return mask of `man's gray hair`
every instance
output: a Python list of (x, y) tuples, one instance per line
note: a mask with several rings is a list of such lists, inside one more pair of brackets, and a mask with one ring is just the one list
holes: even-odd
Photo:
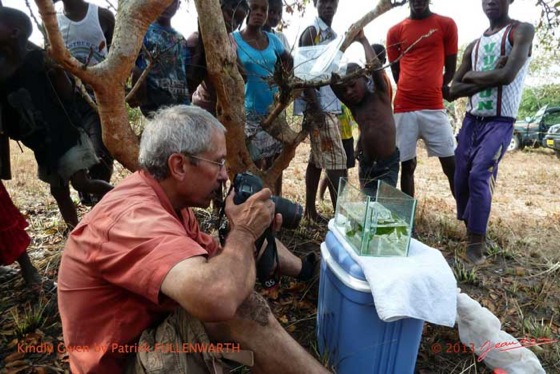
[(174, 153), (186, 153), (195, 155), (212, 149), (211, 139), (214, 132), (226, 133), (225, 127), (207, 111), (196, 106), (178, 105), (158, 110), (146, 125), (141, 138), (139, 156), (139, 164), (141, 168), (147, 170), (156, 180), (162, 180), (169, 176), (168, 158)]

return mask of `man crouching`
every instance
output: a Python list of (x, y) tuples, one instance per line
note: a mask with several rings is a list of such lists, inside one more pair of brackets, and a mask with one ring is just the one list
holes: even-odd
[[(146, 127), (141, 140), (139, 162), (141, 170), (128, 177), (87, 214), (68, 239), (60, 266), (58, 296), (66, 347), (81, 346), (89, 350), (68, 350), (72, 373), (142, 373), (157, 370), (163, 373), (214, 372), (224, 358), (250, 364), (254, 352), (254, 373), (317, 373), (326, 371), (277, 322), (264, 300), (253, 291), (255, 280), (255, 241), (273, 221), (278, 224), (282, 218), (275, 215), (270, 190), (265, 189), (253, 195), (244, 204), (234, 205), (232, 193), (226, 200), (226, 214), (232, 226), (222, 249), (211, 237), (201, 231), (191, 207), (207, 208), (215, 192), (228, 179), (225, 168), (226, 150), (225, 129), (215, 118), (199, 107), (177, 106), (158, 111)], [(242, 351), (193, 353), (190, 349), (184, 352), (180, 349), (156, 350), (155, 346), (183, 347), (183, 343), (206, 344), (238, 342)], [(287, 260), (288, 273), (297, 274), (301, 265)], [(149, 348), (133, 350), (110, 349), (128, 345)]]

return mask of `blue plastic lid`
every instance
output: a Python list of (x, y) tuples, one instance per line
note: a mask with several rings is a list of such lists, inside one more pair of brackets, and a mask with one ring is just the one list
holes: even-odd
[(348, 250), (352, 250), (349, 246), (349, 244), (344, 244), (340, 242), (336, 234), (329, 230), (326, 236), (325, 241), (328, 250), (331, 255), (336, 262), (346, 273), (355, 278), (360, 280), (367, 281), (361, 267), (358, 263), (355, 262), (348, 252)]

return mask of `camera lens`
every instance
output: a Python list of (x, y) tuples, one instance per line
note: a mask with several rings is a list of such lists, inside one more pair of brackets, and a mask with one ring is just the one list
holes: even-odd
[(289, 200), (281, 197), (275, 196), (270, 197), (275, 204), (275, 213), (280, 213), (283, 219), (282, 222), (282, 227), (289, 229), (296, 229), (301, 221), (303, 214), (303, 208), (300, 204), (292, 202)]

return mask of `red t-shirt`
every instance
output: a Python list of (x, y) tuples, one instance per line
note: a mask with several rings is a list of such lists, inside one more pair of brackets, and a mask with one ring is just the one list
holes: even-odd
[(104, 197), (90, 213), (86, 215), (69, 237), (63, 253), (58, 280), (58, 302), (63, 328), (64, 342), (70, 358), (71, 372), (76, 373), (115, 373), (124, 372), (127, 355), (112, 347), (135, 344), (144, 329), (161, 321), (178, 305), (160, 292), (163, 280), (172, 267), (191, 256), (212, 256), (218, 251), (218, 245), (212, 237), (201, 232), (193, 212), (189, 209), (182, 210), (182, 222), (178, 217), (159, 183), (146, 173), (141, 171), (130, 176)]
[(432, 30), (436, 30), (433, 34), (421, 40), (405, 54), (399, 62), (400, 69), (399, 78), (394, 104), (394, 113), (431, 109), (444, 109), (442, 92), (444, 65), (446, 56), (457, 54), (458, 48), (458, 35), (456, 23), (450, 18), (433, 14), (423, 20), (415, 20), (408, 18), (391, 28), (388, 32), (386, 41), (388, 58), (390, 62), (395, 61), (407, 48), (424, 35), (428, 34)]

